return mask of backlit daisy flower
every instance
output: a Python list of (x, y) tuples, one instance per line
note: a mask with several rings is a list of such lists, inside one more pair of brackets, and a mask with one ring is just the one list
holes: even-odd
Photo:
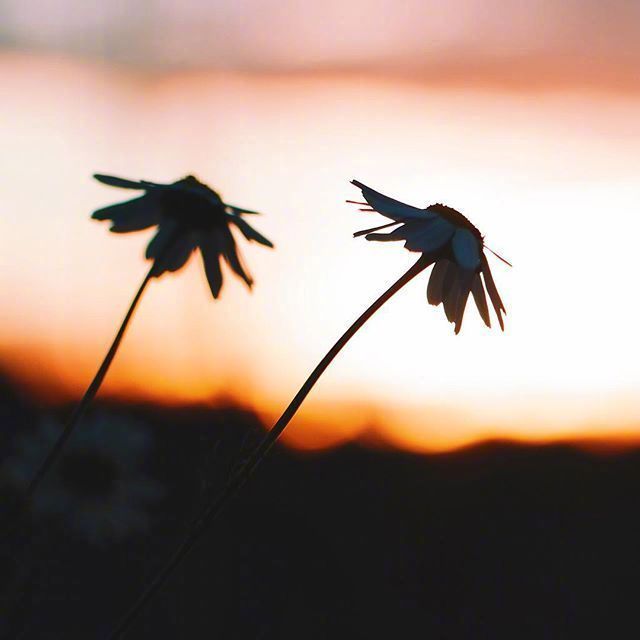
[[(68, 531), (92, 544), (102, 544), (119, 541), (129, 535), (147, 531), (151, 522), (151, 510), (162, 498), (165, 492), (161, 484), (148, 475), (142, 468), (152, 450), (152, 434), (145, 426), (125, 416), (101, 411), (88, 422), (69, 443), (31, 504), (33, 516), (55, 521)], [(48, 451), (60, 433), (61, 426), (51, 418), (42, 421), (35, 433), (19, 435), (14, 446), (15, 453), (5, 463), (5, 470), (12, 483), (19, 489), (27, 486), (44, 453)]]
[(244, 220), (243, 215), (258, 213), (224, 203), (218, 193), (191, 175), (171, 184), (158, 184), (147, 181), (134, 181), (96, 173), (95, 178), (105, 184), (126, 189), (145, 191), (144, 195), (128, 201), (96, 210), (92, 217), (98, 220), (112, 220), (111, 232), (124, 233), (142, 230), (154, 226), (158, 226), (158, 231), (147, 247), (146, 258), (154, 261), (152, 276), (158, 277), (164, 273), (177, 271), (186, 263), (194, 249), (199, 248), (202, 256), (206, 275), (214, 298), (218, 298), (223, 282), (220, 264), (221, 257), (237, 275), (250, 287), (253, 282), (243, 263), (229, 225), (235, 225), (247, 239), (272, 248), (272, 243)]
[[(427, 290), (428, 301), (433, 305), (443, 304), (447, 319), (455, 325), (455, 334), (460, 331), (468, 297), (472, 294), (479, 312), (486, 325), (491, 326), (485, 291), (485, 286), (500, 325), (504, 331), (502, 312), (506, 312), (493, 279), (489, 265), (483, 250), (485, 247), (482, 234), (464, 215), (452, 208), (442, 204), (435, 204), (422, 209), (407, 205), (378, 192), (354, 179), (352, 183), (361, 190), (366, 203), (349, 201), (364, 206), (363, 211), (376, 211), (394, 222), (357, 232), (354, 237), (365, 235), (366, 239), (372, 241), (404, 241), (406, 250), (423, 254), (429, 264), (434, 264)], [(379, 230), (399, 225), (389, 233), (378, 233)]]
[(253, 281), (243, 264), (231, 230), (232, 224), (249, 240), (272, 248), (273, 244), (244, 220), (243, 215), (257, 213), (246, 209), (224, 203), (216, 192), (190, 175), (172, 184), (159, 184), (146, 181), (135, 181), (96, 173), (95, 178), (106, 185), (145, 192), (140, 197), (94, 211), (93, 218), (112, 221), (111, 232), (126, 233), (157, 226), (157, 232), (147, 247), (146, 255), (153, 263), (135, 296), (112, 344), (95, 376), (70, 419), (36, 473), (26, 492), (28, 503), (41, 481), (61, 452), (66, 442), (99, 389), (118, 349), (127, 327), (149, 282), (164, 273), (177, 271), (185, 264), (194, 250), (199, 247), (202, 256), (206, 275), (213, 297), (218, 298), (223, 282), (220, 262), (221, 257), (250, 288)]

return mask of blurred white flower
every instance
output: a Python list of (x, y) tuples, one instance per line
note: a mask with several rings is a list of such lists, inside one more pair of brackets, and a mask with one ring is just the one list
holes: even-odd
[(153, 275), (158, 277), (167, 271), (172, 272), (179, 270), (188, 260), (195, 248), (200, 248), (207, 278), (214, 298), (218, 298), (223, 282), (220, 261), (221, 256), (233, 271), (251, 287), (253, 281), (242, 261), (230, 228), (234, 224), (247, 239), (272, 248), (272, 243), (244, 220), (242, 215), (258, 213), (224, 203), (218, 193), (191, 175), (171, 184), (159, 184), (146, 181), (134, 181), (96, 173), (95, 178), (105, 184), (126, 189), (142, 190), (146, 193), (140, 197), (95, 211), (92, 217), (98, 220), (112, 220), (111, 232), (120, 233), (137, 231), (158, 225), (158, 231), (147, 247), (146, 258), (154, 261)]
[[(34, 516), (55, 519), (67, 530), (90, 543), (100, 545), (121, 540), (129, 535), (147, 531), (151, 523), (150, 508), (159, 503), (165, 492), (161, 484), (144, 472), (142, 465), (152, 451), (152, 435), (148, 428), (125, 416), (107, 412), (101, 412), (87, 420), (86, 426), (74, 436), (33, 499), (32, 510)], [(23, 434), (16, 439), (13, 456), (6, 461), (5, 470), (10, 481), (18, 488), (27, 487), (44, 454), (49, 450), (61, 431), (61, 426), (52, 418), (44, 418), (34, 433)]]
[[(361, 211), (376, 211), (394, 222), (354, 233), (354, 238), (363, 235), (370, 241), (393, 241), (404, 240), (406, 250), (423, 253), (429, 262), (434, 264), (428, 285), (427, 294), (429, 303), (436, 306), (442, 303), (448, 320), (455, 324), (455, 334), (460, 331), (468, 297), (472, 294), (479, 312), (486, 325), (491, 326), (485, 291), (486, 287), (500, 326), (504, 330), (502, 313), (506, 311), (495, 285), (487, 259), (484, 253), (485, 246), (482, 234), (463, 214), (452, 208), (441, 204), (434, 204), (422, 209), (401, 202), (384, 195), (354, 179), (351, 183), (360, 189), (366, 202), (349, 202), (365, 206)], [(382, 229), (400, 225), (388, 233), (376, 233)]]

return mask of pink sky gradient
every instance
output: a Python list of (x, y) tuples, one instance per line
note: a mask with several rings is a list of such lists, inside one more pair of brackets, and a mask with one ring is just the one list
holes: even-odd
[(103, 2), (96, 0), (48, 0), (35, 5), (19, 0), (6, 0), (0, 8), (0, 44), (9, 50), (79, 56), (159, 70), (193, 68), (234, 71), (272, 72), (358, 71), (372, 75), (411, 75), (430, 81), (487, 82), (534, 86), (563, 85), (637, 89), (640, 81), (637, 71), (640, 60), (640, 4), (623, 0), (600, 2), (592, 0), (537, 0), (529, 2), (510, 0), (454, 0), (447, 2), (428, 0), (350, 0), (329, 0), (317, 3), (288, 0), (146, 0), (142, 2)]

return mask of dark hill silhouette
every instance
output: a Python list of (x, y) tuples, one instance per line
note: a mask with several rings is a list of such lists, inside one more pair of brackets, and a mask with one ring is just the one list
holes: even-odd
[[(640, 631), (636, 600), (640, 571), (640, 517), (637, 506), (640, 486), (640, 450), (601, 455), (567, 446), (523, 446), (497, 441), (449, 454), (427, 456), (349, 446), (320, 454), (302, 454), (279, 448), (233, 503), (204, 543), (200, 544), (138, 622), (130, 638), (318, 639), (337, 638), (569, 638), (636, 637)], [(148, 425), (156, 438), (144, 469), (166, 488), (165, 497), (153, 509), (148, 531), (99, 548), (55, 525), (45, 530), (44, 543), (34, 523), (28, 543), (37, 542), (37, 566), (29, 575), (29, 598), (21, 613), (26, 638), (94, 639), (109, 630), (174, 547), (207, 492), (217, 490), (262, 427), (255, 415), (236, 407), (168, 409), (103, 403), (96, 411), (105, 410), (134, 417)], [(17, 428), (31, 429), (41, 410), (2, 379), (0, 392), (4, 442), (12, 440)]]

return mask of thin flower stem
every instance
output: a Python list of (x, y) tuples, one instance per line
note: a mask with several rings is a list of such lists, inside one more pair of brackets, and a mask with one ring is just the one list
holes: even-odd
[(357, 319), (327, 353), (310, 375), (272, 429), (266, 433), (262, 441), (244, 464), (235, 471), (220, 494), (207, 506), (199, 517), (195, 519), (185, 538), (166, 564), (132, 607), (109, 638), (115, 640), (122, 637), (150, 600), (163, 585), (173, 571), (198, 541), (229, 501), (247, 481), (278, 439), (318, 380), (337, 355), (362, 326), (395, 294), (432, 263), (423, 255), (410, 269), (385, 292)]
[(93, 379), (51, 450), (33, 478), (27, 489), (25, 499), (25, 505), (29, 504), (43, 479), (59, 457), (64, 447), (90, 404), (95, 397), (108, 371), (123, 338), (129, 323), (146, 288), (153, 276), (154, 264), (150, 269), (139, 288), (128, 310), (111, 346)]

